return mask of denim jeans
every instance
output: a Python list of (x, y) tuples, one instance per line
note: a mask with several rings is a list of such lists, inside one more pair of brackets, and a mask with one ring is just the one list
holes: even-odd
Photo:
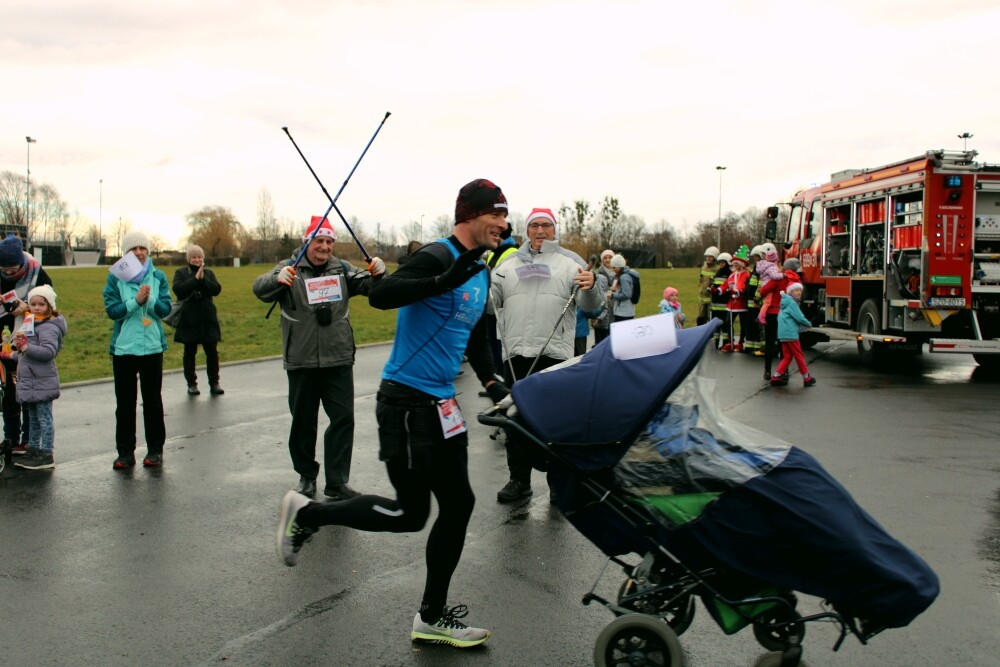
[(28, 443), (30, 448), (35, 448), (48, 453), (53, 452), (54, 444), (54, 424), (52, 412), (52, 406), (53, 402), (50, 400), (25, 404), (30, 424), (30, 434)]

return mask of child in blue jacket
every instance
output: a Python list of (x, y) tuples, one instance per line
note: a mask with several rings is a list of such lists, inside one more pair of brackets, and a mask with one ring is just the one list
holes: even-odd
[(777, 386), (788, 384), (787, 371), (794, 357), (803, 379), (803, 385), (807, 387), (815, 385), (817, 381), (809, 374), (799, 338), (800, 331), (811, 327), (811, 322), (802, 314), (799, 304), (803, 290), (803, 285), (797, 282), (788, 285), (785, 292), (781, 293), (781, 307), (778, 319), (778, 336), (782, 349), (782, 357), (775, 374), (771, 378), (771, 384)]

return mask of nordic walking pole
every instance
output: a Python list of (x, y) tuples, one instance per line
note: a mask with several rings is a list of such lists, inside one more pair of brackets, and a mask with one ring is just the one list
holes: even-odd
[(329, 193), (288, 130), (287, 126), (281, 128), (290, 140), (330, 203), (332, 209), (336, 210), (339, 216), (363, 254), (366, 260), (371, 262), (371, 257), (341, 212), (336, 206), (336, 202), (379, 132), (391, 113), (387, 111), (385, 115), (334, 197), (330, 197)]
[[(341, 194), (383, 125), (391, 114), (388, 110), (356, 162), (342, 184), (335, 197), (331, 198), (326, 188), (315, 172), (290, 133), (287, 126), (283, 126), (282, 129), (288, 137), (327, 198), (330, 204), (320, 221), (327, 219), (331, 210), (335, 210), (361, 251), (363, 255), (370, 265), (372, 258), (363, 245), (341, 212), (336, 206), (336, 202)], [(320, 224), (306, 241), (292, 265), (293, 269), (297, 267), (307, 248), (319, 230)], [(265, 317), (267, 320), (277, 303), (277, 299), (269, 309)]]
[(562, 321), (567, 311), (572, 303), (579, 289), (579, 285), (574, 284), (569, 297), (560, 314), (556, 321), (556, 325), (546, 340), (531, 366), (524, 377), (530, 376), (530, 375), (537, 364)]

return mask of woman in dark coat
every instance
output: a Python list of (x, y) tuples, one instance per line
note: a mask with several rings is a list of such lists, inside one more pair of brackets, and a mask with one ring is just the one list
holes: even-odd
[(175, 342), (184, 344), (183, 366), (190, 396), (200, 394), (197, 384), (196, 363), (197, 346), (201, 344), (205, 352), (207, 373), (212, 396), (225, 394), (219, 383), (219, 359), (217, 345), (221, 340), (221, 331), (213, 298), (221, 293), (221, 287), (212, 271), (204, 267), (204, 250), (196, 244), (187, 249), (188, 266), (177, 270), (173, 279), (173, 290), (177, 299), (186, 301), (180, 314), (174, 338)]

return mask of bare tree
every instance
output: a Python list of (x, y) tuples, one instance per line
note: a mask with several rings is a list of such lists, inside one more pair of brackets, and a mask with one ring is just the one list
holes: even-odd
[(164, 251), (169, 243), (160, 235), (156, 234), (152, 234), (149, 238), (150, 246), (149, 250), (151, 254), (158, 254)]
[(402, 227), (401, 234), (403, 242), (406, 243), (413, 241), (423, 242), (422, 235), (422, 226), (418, 221), (413, 221), (406, 224)]
[(230, 209), (219, 206), (207, 206), (187, 216), (187, 224), (192, 230), (189, 241), (202, 247), (208, 257), (230, 257), (239, 255), (241, 240), (243, 236), (243, 228)]
[(66, 204), (52, 185), (47, 183), (42, 183), (32, 187), (31, 196), (31, 224), (35, 231), (42, 229), (42, 234), (37, 236), (46, 240), (53, 240), (68, 232), (68, 221), (69, 215)]
[(127, 219), (119, 217), (117, 221), (113, 223), (110, 228), (112, 237), (118, 250), (119, 255), (125, 254), (122, 245), (124, 236), (131, 230), (132, 226), (131, 222)]
[(599, 214), (595, 216), (596, 228), (596, 240), (599, 247), (606, 248), (612, 245), (614, 237), (615, 227), (622, 214), (618, 199), (612, 196), (606, 196), (602, 202)]
[(446, 214), (441, 214), (432, 222), (432, 232), (435, 239), (441, 238), (445, 238), (451, 235), (454, 225), (454, 220), (452, 215)]
[(0, 173), (0, 223), (13, 226), (23, 226), (25, 222), (25, 191), (26, 181), (24, 176), (11, 171), (5, 170)]
[(259, 260), (271, 253), (271, 248), (279, 238), (281, 234), (281, 227), (275, 214), (272, 199), (268, 190), (261, 188), (258, 193), (257, 204), (257, 216), (255, 229), (257, 245), (257, 256)]
[(99, 248), (100, 236), (100, 230), (98, 226), (99, 225), (91, 224), (85, 227), (82, 233), (76, 236), (76, 246), (82, 248)]
[(585, 200), (580, 199), (574, 201), (572, 207), (564, 204), (560, 207), (559, 212), (560, 221), (564, 226), (564, 233), (560, 235), (566, 237), (568, 243), (578, 243), (583, 240), (587, 224), (595, 215), (590, 203)]

